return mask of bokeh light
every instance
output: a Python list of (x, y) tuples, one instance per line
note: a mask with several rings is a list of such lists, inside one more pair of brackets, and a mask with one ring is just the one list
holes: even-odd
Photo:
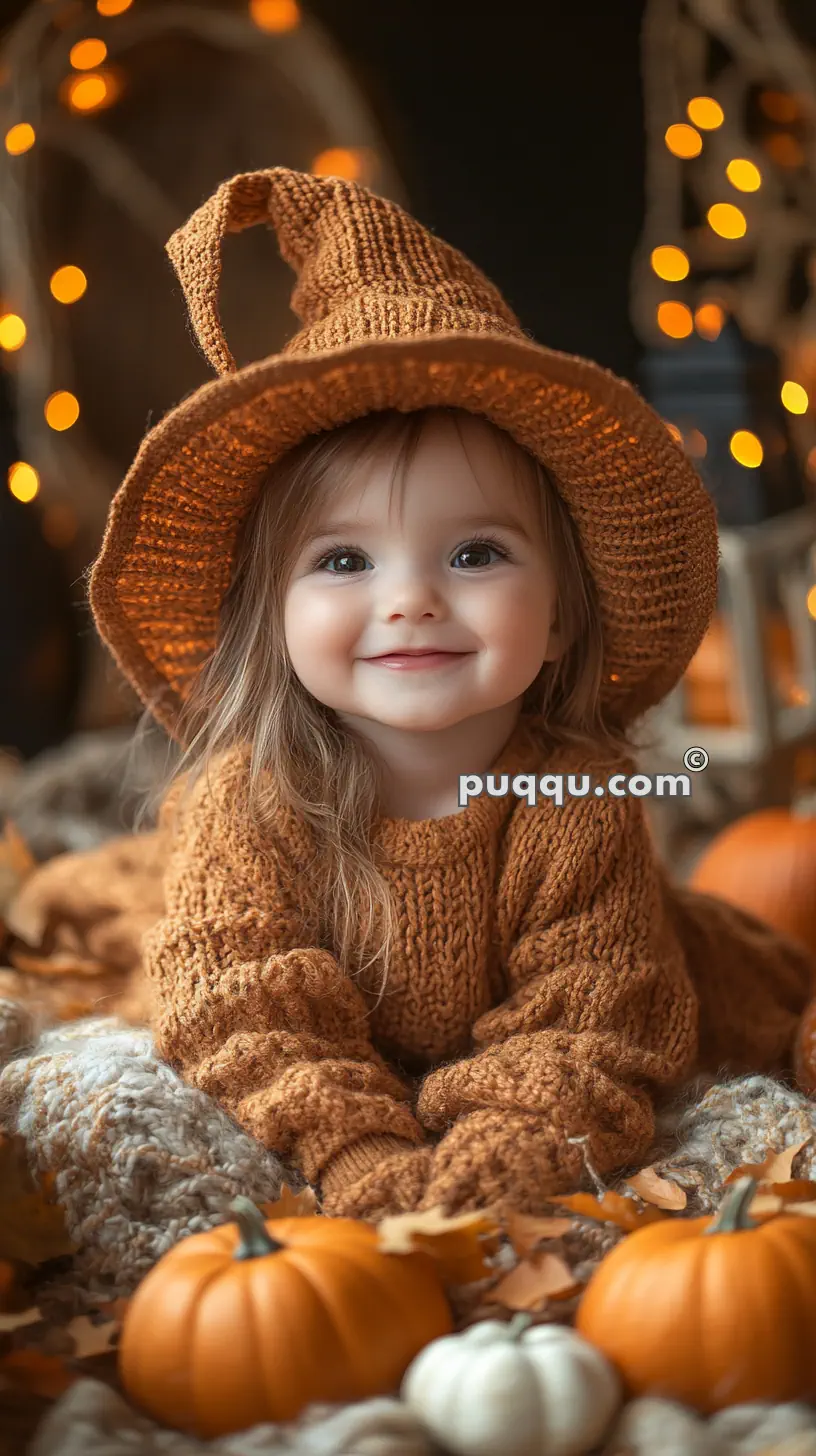
[(36, 138), (35, 130), (29, 123), (21, 122), (11, 127), (5, 134), (5, 148), (10, 155), (21, 155), (33, 146)]
[(793, 169), (801, 167), (805, 161), (805, 155), (803, 147), (796, 137), (784, 132), (777, 132), (769, 135), (764, 141), (765, 149), (776, 164), (784, 168)]
[(665, 134), (665, 142), (667, 147), (672, 154), (683, 159), (689, 159), (698, 156), (702, 150), (703, 142), (699, 132), (692, 127), (684, 123), (677, 123), (669, 126)]
[(790, 413), (800, 415), (806, 413), (809, 405), (809, 397), (804, 387), (795, 381), (788, 380), (783, 383), (781, 391), (781, 399), (784, 406)]
[(75, 396), (68, 391), (57, 391), (48, 398), (45, 405), (44, 412), (46, 420), (49, 426), (56, 431), (63, 431), (68, 429), (75, 423), (79, 416), (79, 404)]
[(360, 152), (353, 149), (337, 147), (325, 150), (313, 160), (310, 170), (314, 175), (336, 176), (353, 181), (359, 180), (363, 173), (363, 158)]
[(778, 124), (790, 124), (797, 119), (799, 112), (798, 104), (795, 97), (787, 93), (771, 90), (766, 90), (759, 95), (759, 104), (766, 117)]
[(18, 461), (10, 466), (7, 475), (8, 488), (13, 496), (18, 500), (24, 503), (32, 501), (37, 495), (40, 483), (38, 473), (29, 463)]
[(727, 164), (726, 171), (729, 180), (736, 189), (746, 192), (754, 192), (761, 186), (762, 178), (760, 170), (753, 162), (746, 158), (734, 158)]
[(688, 337), (693, 329), (693, 321), (691, 311), (686, 304), (676, 300), (666, 300), (659, 305), (657, 311), (657, 323), (662, 332), (671, 338), (680, 339)]
[(655, 248), (651, 254), (651, 265), (657, 276), (666, 281), (679, 281), (685, 278), (689, 272), (689, 260), (687, 255), (681, 248), (671, 245), (662, 245)]
[(258, 28), (271, 33), (284, 33), (297, 27), (301, 20), (300, 10), (297, 0), (249, 0), (249, 17)]
[(26, 326), (21, 316), (12, 313), (0, 316), (0, 348), (9, 352), (14, 351), (24, 344), (27, 334)]
[(736, 461), (747, 468), (756, 468), (761, 465), (764, 455), (762, 444), (758, 438), (752, 431), (740, 430), (733, 433), (729, 443), (730, 452)]
[(107, 46), (102, 39), (88, 37), (74, 44), (69, 54), (70, 63), (76, 70), (86, 70), (93, 69), (101, 65), (107, 57), (108, 51)]
[(83, 271), (78, 267), (71, 265), (67, 265), (55, 271), (50, 280), (50, 290), (54, 298), (58, 301), (65, 304), (71, 303), (82, 297), (87, 288), (87, 280)]
[(696, 126), (704, 130), (712, 130), (718, 128), (724, 122), (724, 113), (722, 108), (716, 100), (707, 96), (698, 96), (689, 101), (687, 108), (687, 113), (691, 122)]
[(747, 222), (745, 216), (739, 208), (729, 203), (718, 203), (710, 207), (707, 214), (707, 219), (713, 231), (723, 238), (730, 239), (737, 239), (743, 236), (747, 230)]
[(96, 8), (98, 13), (103, 16), (108, 17), (117, 16), (130, 8), (133, 0), (96, 0)]
[(705, 302), (696, 309), (694, 315), (694, 324), (699, 336), (713, 342), (719, 335), (725, 323), (725, 313), (722, 306), (715, 302)]

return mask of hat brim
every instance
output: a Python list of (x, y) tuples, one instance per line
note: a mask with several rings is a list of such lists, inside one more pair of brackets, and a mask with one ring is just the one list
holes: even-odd
[(716, 605), (718, 552), (715, 508), (699, 477), (659, 417), (630, 384), (589, 361), (508, 336), (457, 331), (372, 341), (313, 355), (280, 353), (207, 383), (172, 409), (148, 432), (112, 503), (104, 540), (90, 579), (90, 601), (100, 634), (136, 691), (171, 735), (192, 680), (213, 650), (238, 529), (270, 464), (306, 437), (387, 407), (407, 412), (430, 406), (457, 406), (495, 422), (550, 470), (577, 527), (601, 603), (604, 639), (604, 705), (614, 722), (627, 723), (662, 699), (675, 686), (698, 646)]

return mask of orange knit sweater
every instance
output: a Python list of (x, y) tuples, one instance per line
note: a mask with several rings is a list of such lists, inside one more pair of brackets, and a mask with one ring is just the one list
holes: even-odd
[[(253, 830), (234, 811), (247, 756), (234, 752), (195, 789), (175, 831), (165, 882), (166, 915), (145, 937), (145, 967), (153, 999), (153, 1025), (159, 1050), (187, 1081), (210, 1094), (262, 1143), (295, 1162), (321, 1190), (325, 1211), (366, 1218), (441, 1202), (450, 1213), (491, 1203), (533, 1212), (581, 1179), (581, 1134), (600, 1172), (638, 1163), (653, 1139), (655, 1098), (702, 1067), (759, 1072), (786, 1065), (796, 1021), (809, 995), (813, 968), (808, 954), (743, 913), (671, 884), (656, 855), (641, 799), (593, 795), (529, 804), (513, 795), (479, 798), (446, 819), (419, 821), (379, 819), (373, 831), (403, 914), (384, 999), (343, 974), (332, 952), (306, 943), (298, 868), (311, 855), (308, 831), (292, 812), (280, 810), (272, 833)], [(593, 785), (636, 765), (595, 761), (550, 748), (523, 718), (491, 772), (591, 773)]]

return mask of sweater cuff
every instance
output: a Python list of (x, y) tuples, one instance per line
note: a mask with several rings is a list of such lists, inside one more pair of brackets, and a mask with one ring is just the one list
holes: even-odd
[(331, 1195), (350, 1184), (383, 1161), (390, 1154), (414, 1148), (417, 1144), (391, 1134), (368, 1134), (355, 1141), (332, 1156), (321, 1173), (320, 1183), (322, 1195)]

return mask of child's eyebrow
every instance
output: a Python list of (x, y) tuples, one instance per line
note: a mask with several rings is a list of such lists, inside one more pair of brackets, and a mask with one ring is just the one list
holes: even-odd
[[(529, 532), (521, 522), (512, 515), (479, 514), (474, 516), (452, 516), (441, 524), (471, 529), (475, 528), (498, 527), (510, 530), (529, 540)], [(371, 530), (373, 522), (358, 521), (339, 521), (312, 532), (307, 536), (305, 544), (333, 535), (343, 533), (352, 533)]]

